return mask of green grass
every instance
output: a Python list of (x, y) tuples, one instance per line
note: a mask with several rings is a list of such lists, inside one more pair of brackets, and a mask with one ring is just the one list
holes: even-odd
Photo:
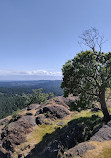
[[(73, 113), (68, 117), (64, 118), (65, 119), (59, 120), (60, 119), (50, 122), (52, 123), (48, 125), (44, 124), (40, 125), (33, 131), (31, 135), (28, 139), (29, 142), (33, 141), (37, 143), (41, 142), (42, 141), (44, 136), (52, 133), (58, 128), (60, 129), (64, 127), (65, 126), (67, 126), (69, 122), (73, 120), (74, 121), (78, 123), (82, 123), (83, 122), (92, 128), (95, 124), (95, 128), (97, 124), (96, 125), (95, 120), (98, 121), (99, 121), (100, 117), (102, 117), (102, 113), (100, 112), (96, 113), (93, 113), (89, 110), (85, 111), (84, 111)], [(62, 126), (58, 126), (57, 123), (61, 122), (59, 121), (63, 121), (65, 124)], [(93, 114), (96, 114), (97, 116), (98, 117), (91, 119), (87, 119), (90, 118), (91, 118)]]

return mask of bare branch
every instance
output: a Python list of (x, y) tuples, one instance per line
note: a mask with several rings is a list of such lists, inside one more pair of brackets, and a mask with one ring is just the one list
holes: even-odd
[(84, 31), (80, 37), (81, 41), (82, 42), (78, 42), (87, 46), (94, 51), (92, 52), (95, 52), (96, 48), (97, 45), (99, 48), (100, 53), (102, 49), (102, 45), (107, 41), (104, 40), (104, 36), (102, 34), (101, 36), (99, 32), (96, 28), (92, 27), (89, 29)]

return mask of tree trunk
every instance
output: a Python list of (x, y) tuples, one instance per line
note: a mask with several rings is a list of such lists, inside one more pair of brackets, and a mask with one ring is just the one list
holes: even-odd
[(104, 117), (105, 122), (111, 121), (110, 120), (110, 116), (106, 105), (105, 96), (105, 90), (103, 90), (102, 93), (101, 92), (99, 99), (100, 97), (100, 101), (101, 107)]

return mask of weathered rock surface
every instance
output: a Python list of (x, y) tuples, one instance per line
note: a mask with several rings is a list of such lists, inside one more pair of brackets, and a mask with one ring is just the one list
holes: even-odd
[(33, 116), (24, 116), (15, 122), (13, 122), (6, 126), (3, 130), (1, 135), (3, 144), (3, 146), (6, 150), (10, 150), (12, 151), (14, 150), (14, 146), (17, 145), (18, 145), (25, 141), (26, 134), (31, 132), (32, 131), (32, 127), (36, 125), (35, 120)]
[(43, 108), (39, 107), (41, 108), (37, 108), (37, 110), (35, 114), (35, 116), (36, 116), (43, 113)]
[[(33, 128), (36, 124), (39, 125), (43, 124), (43, 123), (48, 125), (52, 123), (53, 126), (53, 121), (54, 119), (57, 126), (55, 126), (55, 131), (50, 134), (51, 133), (46, 133), (42, 139), (41, 142), (34, 146), (34, 149), (31, 148), (27, 151), (30, 152), (26, 157), (27, 158), (62, 158), (64, 154), (65, 158), (71, 158), (75, 156), (83, 157), (84, 154), (89, 150), (95, 149), (93, 148), (95, 147), (90, 144), (90, 140), (93, 141), (98, 141), (111, 140), (111, 121), (106, 125), (104, 125), (100, 130), (100, 126), (102, 126), (102, 124), (96, 128), (90, 128), (83, 122), (85, 121), (80, 122), (76, 119), (71, 121), (65, 126), (64, 127), (65, 123), (63, 119), (67, 115), (71, 114), (69, 110), (69, 101), (73, 101), (76, 99), (72, 97), (65, 98), (63, 97), (57, 97), (53, 99), (51, 104), (51, 100), (46, 104), (42, 105), (36, 104), (32, 104), (28, 106), (27, 110), (25, 109), (24, 113), (18, 117), (18, 116), (11, 120), (2, 131), (1, 138), (2, 141), (0, 149), (0, 158), (12, 158), (9, 153), (13, 154), (15, 146), (17, 149), (17, 146), (26, 141), (26, 135), (31, 132)], [(7, 124), (7, 120), (3, 119), (0, 123), (2, 125)], [(24, 152), (25, 148), (23, 148), (23, 152), (19, 153), (18, 157), (23, 157)], [(94, 115), (92, 117), (93, 121), (98, 116)], [(89, 142), (83, 142), (87, 140), (89, 140)], [(58, 119), (57, 122), (56, 121), (55, 119)], [(92, 131), (88, 133), (87, 131)], [(39, 127), (38, 125), (37, 130)], [(93, 136), (91, 135), (94, 134)], [(86, 137), (87, 134), (87, 139)], [(67, 151), (65, 150), (68, 149)]]
[(94, 141), (98, 141), (111, 140), (111, 121), (109, 121), (106, 126), (105, 124), (98, 132), (93, 135), (95, 136), (92, 136), (90, 140)]
[(3, 119), (1, 119), (0, 122), (0, 126), (3, 125), (4, 125), (9, 122), (9, 119), (5, 118)]
[(39, 125), (40, 123), (40, 125), (44, 123), (44, 121), (46, 118), (44, 114), (41, 114), (37, 116), (36, 119), (36, 124)]
[(89, 150), (95, 149), (94, 145), (93, 147), (89, 142), (84, 142), (82, 143), (81, 143), (70, 149), (66, 152), (64, 154), (66, 158), (71, 158), (75, 156), (80, 156), (81, 158), (84, 154), (85, 153)]
[[(69, 110), (62, 106), (56, 105), (48, 105), (43, 108), (43, 113), (49, 113), (49, 117), (50, 115), (50, 114), (54, 116), (54, 117), (61, 118), (62, 118), (70, 114)], [(48, 115), (47, 114), (47, 116), (48, 116)]]
[(39, 104), (30, 104), (27, 108), (28, 111), (31, 110), (35, 109), (41, 105)]
[(56, 104), (61, 105), (68, 109), (71, 109), (69, 107), (71, 102), (73, 102), (78, 98), (76, 97), (71, 96), (64, 98), (66, 97), (60, 96), (54, 98), (50, 100), (49, 100), (47, 104)]
[(9, 123), (14, 122), (21, 118), (23, 116), (20, 114), (18, 114), (13, 117), (12, 118)]
[(65, 124), (65, 122), (61, 121), (60, 122), (56, 124), (59, 126), (64, 126)]

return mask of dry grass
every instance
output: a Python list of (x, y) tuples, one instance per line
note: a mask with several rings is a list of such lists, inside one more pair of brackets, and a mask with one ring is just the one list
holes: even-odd
[(86, 153), (85, 154), (83, 157), (84, 158), (111, 158), (111, 141), (105, 141), (101, 142), (91, 141), (90, 144), (96, 147), (94, 148), (96, 149), (90, 150)]

